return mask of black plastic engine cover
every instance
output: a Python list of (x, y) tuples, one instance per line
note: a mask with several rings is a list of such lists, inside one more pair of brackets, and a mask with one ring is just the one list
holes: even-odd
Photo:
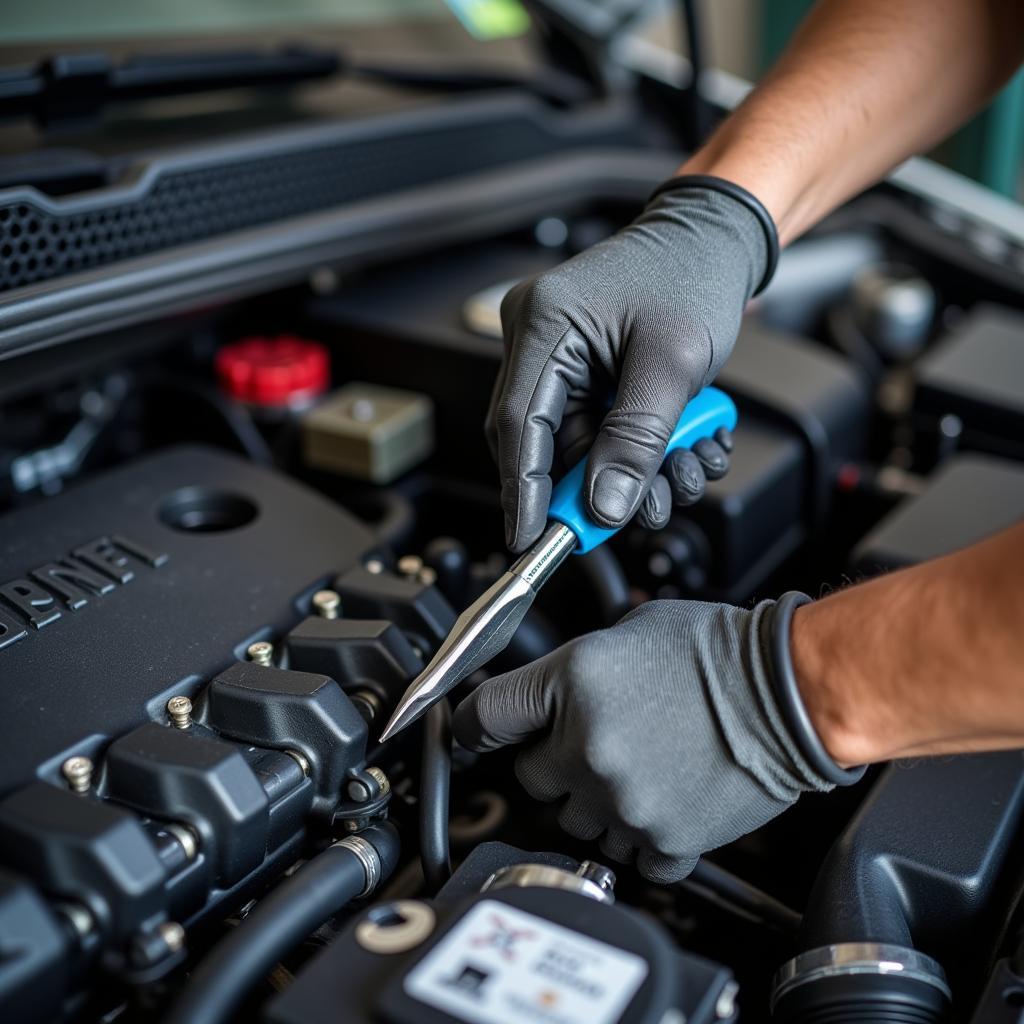
[(93, 754), (106, 743), (147, 720), (166, 721), (164, 707), (171, 694), (194, 694), (205, 682), (239, 658), (252, 640), (287, 631), (308, 608), (309, 595), (320, 585), (355, 566), (375, 540), (369, 529), (342, 509), (284, 477), (213, 449), (183, 446), (132, 463), (0, 520), (0, 676), (5, 686), (5, 717), (0, 764), (0, 796), (38, 776), (60, 783), (59, 764), (71, 753)]

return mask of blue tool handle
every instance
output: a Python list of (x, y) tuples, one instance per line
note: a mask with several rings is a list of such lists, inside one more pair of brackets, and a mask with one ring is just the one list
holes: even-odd
[[(719, 428), (734, 430), (737, 422), (737, 410), (732, 400), (721, 390), (709, 386), (700, 391), (686, 406), (667, 445), (666, 455), (680, 448), (690, 448), (700, 439), (712, 437)], [(583, 492), (586, 459), (582, 459), (555, 487), (549, 509), (549, 518), (570, 528), (578, 538), (575, 554), (585, 554), (615, 534), (618, 530), (601, 527), (591, 520), (584, 509)]]

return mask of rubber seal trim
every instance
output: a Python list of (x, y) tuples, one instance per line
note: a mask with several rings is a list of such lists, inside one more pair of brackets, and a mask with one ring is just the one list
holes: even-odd
[(757, 197), (742, 187), (730, 181), (715, 176), (694, 174), (676, 176), (662, 183), (650, 196), (649, 202), (666, 192), (678, 188), (690, 187), (702, 188), (721, 193), (737, 201), (748, 208), (758, 220), (764, 233), (767, 246), (766, 268), (763, 277), (752, 295), (757, 296), (767, 287), (774, 275), (780, 255), (780, 245), (776, 226), (770, 213)]
[(836, 785), (845, 786), (859, 782), (866, 770), (866, 765), (846, 770), (838, 766), (822, 744), (800, 696), (790, 650), (790, 632), (792, 617), (796, 609), (812, 602), (808, 596), (798, 591), (790, 591), (783, 595), (774, 605), (768, 625), (768, 638), (772, 669), (772, 680), (776, 698), (785, 721), (802, 754), (818, 774)]

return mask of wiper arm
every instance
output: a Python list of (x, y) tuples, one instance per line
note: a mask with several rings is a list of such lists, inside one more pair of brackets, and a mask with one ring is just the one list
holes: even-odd
[(447, 67), (399, 62), (351, 61), (339, 52), (292, 46), (266, 52), (251, 51), (136, 55), (116, 64), (104, 53), (59, 54), (30, 67), (0, 68), (0, 118), (30, 117), (41, 126), (93, 119), (112, 103), (248, 87), (281, 87), (344, 74), (408, 89), (452, 93), (508, 89), (527, 91), (556, 106), (568, 106), (588, 100), (593, 94), (591, 86), (572, 75), (551, 67), (530, 74), (483, 67)]
[(60, 54), (46, 59), (34, 66), (0, 69), (0, 118), (31, 116), (40, 126), (95, 117), (110, 103), (246, 87), (274, 87), (334, 76), (345, 69), (345, 61), (336, 52), (293, 46), (266, 52), (251, 51), (137, 55), (115, 64), (103, 53)]

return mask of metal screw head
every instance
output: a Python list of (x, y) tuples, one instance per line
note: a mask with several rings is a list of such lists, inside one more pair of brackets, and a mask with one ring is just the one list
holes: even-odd
[(300, 751), (292, 749), (288, 749), (283, 752), (293, 759), (299, 766), (304, 776), (309, 777), (311, 771), (311, 767), (309, 761)]
[(377, 408), (374, 402), (367, 398), (358, 398), (350, 405), (350, 416), (356, 421), (362, 423), (372, 422), (377, 417)]
[(69, 923), (79, 940), (85, 940), (95, 927), (95, 920), (92, 914), (86, 907), (79, 903), (70, 902), (57, 905), (57, 909)]
[(378, 559), (370, 559), (366, 561), (364, 566), (367, 572), (376, 575), (382, 574), (385, 568), (384, 563)]
[(178, 695), (171, 698), (167, 701), (166, 709), (173, 725), (180, 729), (188, 729), (192, 723), (191, 715), (193, 708), (191, 700), (185, 696)]
[(365, 721), (371, 724), (383, 708), (379, 697), (371, 691), (366, 689), (361, 689), (349, 695), (351, 701)]
[(715, 1018), (721, 1020), (728, 1020), (734, 1017), (737, 1007), (737, 997), (739, 993), (739, 984), (734, 981), (729, 981), (722, 988), (715, 1005)]
[(336, 269), (329, 266), (321, 266), (314, 269), (309, 276), (309, 284), (312, 291), (318, 295), (330, 295), (338, 289), (340, 278)]
[(256, 641), (247, 648), (247, 655), (250, 660), (255, 663), (264, 666), (271, 666), (274, 652), (274, 648), (272, 644), (266, 641)]
[(387, 776), (383, 770), (376, 766), (369, 766), (365, 771), (377, 781), (381, 797), (390, 794), (391, 790), (390, 782)]
[(185, 931), (180, 923), (172, 921), (167, 921), (160, 924), (157, 930), (160, 937), (163, 941), (170, 953), (175, 953), (183, 948), (185, 940)]
[(409, 578), (415, 578), (423, 568), (423, 561), (419, 556), (413, 555), (405, 555), (398, 560), (397, 565), (398, 572)]
[(61, 771), (72, 790), (81, 793), (87, 792), (90, 788), (94, 766), (92, 760), (85, 756), (77, 755), (69, 758), (62, 764)]
[(429, 566), (423, 566), (416, 575), (417, 581), (425, 585), (434, 585), (437, 581), (437, 574), (435, 570)]
[(313, 608), (318, 615), (326, 619), (337, 619), (340, 613), (341, 603), (339, 594), (332, 590), (325, 589), (314, 593), (311, 600)]
[(177, 823), (168, 823), (165, 827), (166, 831), (175, 838), (181, 847), (186, 859), (190, 861), (194, 859), (198, 852), (198, 841), (195, 833), (187, 826)]

